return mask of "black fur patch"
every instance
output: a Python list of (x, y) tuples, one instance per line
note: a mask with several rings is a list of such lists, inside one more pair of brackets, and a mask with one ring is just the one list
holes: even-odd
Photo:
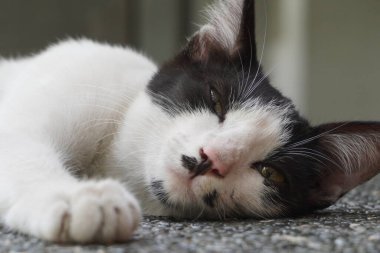
[(196, 158), (195, 157), (191, 157), (184, 155), (183, 154), (181, 158), (182, 164), (182, 166), (190, 171), (193, 171), (196, 166), (197, 166), (198, 162)]
[(169, 197), (163, 186), (163, 181), (161, 180), (154, 180), (153, 182), (152, 180), (150, 187), (151, 191), (156, 198), (162, 203), (165, 205), (170, 206), (170, 204), (168, 201)]
[(207, 193), (207, 194), (202, 197), (204, 198), (202, 198), (204, 202), (207, 206), (211, 207), (211, 208), (215, 206), (215, 202), (217, 199), (219, 194), (218, 193), (216, 190), (211, 191), (213, 192)]
[(232, 59), (221, 52), (219, 56), (211, 59), (207, 64), (192, 61), (184, 56), (164, 65), (162, 69), (158, 72), (148, 86), (149, 93), (154, 97), (153, 101), (160, 106), (166, 111), (172, 115), (185, 111), (192, 111), (200, 109), (206, 109), (215, 114), (214, 104), (210, 96), (210, 88), (216, 90), (220, 95), (221, 106), (226, 114), (233, 107), (259, 98), (261, 103), (268, 103), (284, 107), (291, 105), (291, 101), (282, 96), (281, 93), (271, 86), (259, 67), (253, 64), (249, 67), (241, 67), (240, 59)]
[(192, 176), (192, 178), (194, 178), (200, 175), (204, 175), (205, 174), (210, 170), (212, 165), (212, 161), (207, 159), (208, 160), (203, 160), (194, 168), (194, 172)]

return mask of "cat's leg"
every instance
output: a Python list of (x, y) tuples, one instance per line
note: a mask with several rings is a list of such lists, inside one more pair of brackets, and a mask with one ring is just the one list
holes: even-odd
[(140, 208), (135, 198), (118, 182), (110, 179), (97, 181), (80, 181), (69, 174), (62, 161), (65, 159), (48, 144), (25, 137), (0, 134), (0, 212), (3, 223), (13, 229), (45, 239), (53, 241), (66, 242), (115, 242), (128, 240), (140, 221)]

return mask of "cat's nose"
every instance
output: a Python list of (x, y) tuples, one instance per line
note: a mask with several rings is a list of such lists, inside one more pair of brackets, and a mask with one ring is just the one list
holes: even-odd
[(211, 162), (211, 167), (205, 175), (212, 175), (220, 177), (225, 177), (231, 170), (233, 166), (232, 162), (225, 159), (225, 158), (221, 157), (217, 150), (207, 147), (205, 147), (200, 149), (200, 155), (202, 159), (203, 160), (207, 160)]

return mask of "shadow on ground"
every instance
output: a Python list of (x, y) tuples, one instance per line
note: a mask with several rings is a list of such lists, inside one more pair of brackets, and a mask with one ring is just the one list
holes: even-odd
[(376, 253), (380, 252), (380, 175), (370, 182), (354, 190), (334, 206), (322, 212), (303, 217), (288, 219), (264, 220), (230, 220), (221, 222), (191, 221), (179, 222), (164, 218), (146, 217), (134, 237), (129, 243), (121, 245), (105, 246), (100, 245), (80, 246), (73, 245), (65, 246), (48, 243), (22, 235), (12, 233), (4, 229), (0, 229), (0, 252), (15, 252), (78, 253), (113, 253), (136, 252), (267, 252), (370, 252)]

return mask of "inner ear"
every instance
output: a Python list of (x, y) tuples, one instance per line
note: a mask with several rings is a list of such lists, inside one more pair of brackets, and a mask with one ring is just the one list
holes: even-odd
[(380, 172), (380, 122), (348, 122), (344, 123), (339, 123), (322, 125), (316, 128), (316, 142), (315, 149), (323, 161), (317, 165), (318, 174), (314, 186), (311, 190), (309, 196), (309, 203), (315, 208), (323, 208), (332, 204), (349, 191), (359, 185), (369, 180)]
[(256, 54), (255, 19), (255, 0), (239, 0), (229, 1), (218, 0), (207, 9), (207, 13), (208, 23), (201, 27), (201, 28), (197, 33), (193, 35), (184, 51), (189, 56), (194, 60), (199, 61), (207, 61), (213, 54), (222, 52), (227, 55), (233, 57), (240, 53), (244, 59), (245, 55), (251, 59), (257, 60)]

